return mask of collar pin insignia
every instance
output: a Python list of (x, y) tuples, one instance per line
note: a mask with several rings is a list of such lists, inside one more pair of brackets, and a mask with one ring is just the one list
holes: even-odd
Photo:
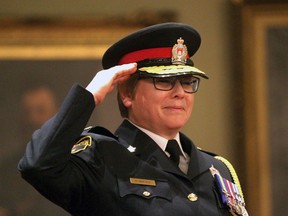
[(130, 145), (129, 146), (127, 149), (132, 153), (135, 152), (136, 149), (137, 148)]

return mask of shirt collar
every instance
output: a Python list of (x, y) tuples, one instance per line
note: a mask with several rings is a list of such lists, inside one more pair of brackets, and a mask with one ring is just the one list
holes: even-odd
[[(159, 135), (152, 132), (148, 130), (137, 125), (129, 120), (128, 120), (129, 122), (146, 134), (152, 139), (153, 139), (156, 143), (165, 153), (166, 146), (168, 141), (169, 140), (165, 138), (160, 136)], [(183, 150), (182, 147), (180, 140), (180, 138), (179, 131), (174, 138), (177, 142), (180, 148), (182, 154), (186, 159), (186, 155)]]

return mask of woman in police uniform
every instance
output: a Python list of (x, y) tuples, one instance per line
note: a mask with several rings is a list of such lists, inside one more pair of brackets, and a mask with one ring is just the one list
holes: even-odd
[[(19, 166), (22, 176), (42, 194), (50, 200), (74, 215), (84, 216), (105, 215), (136, 215), (143, 216), (180, 215), (185, 216), (246, 214), (242, 193), (235, 174), (218, 158), (195, 147), (191, 140), (179, 131), (190, 118), (194, 102), (194, 95), (198, 90), (200, 78), (207, 78), (205, 73), (194, 67), (191, 58), (200, 46), (200, 36), (191, 26), (178, 23), (164, 23), (145, 28), (124, 38), (108, 49), (103, 58), (103, 70), (98, 72), (86, 89), (76, 84), (71, 89), (64, 101), (59, 112), (34, 133)], [(114, 134), (101, 127), (84, 128), (95, 107), (102, 103), (111, 90), (118, 84), (118, 98), (121, 114), (125, 119)], [(229, 191), (225, 185), (230, 185), (233, 190)]]

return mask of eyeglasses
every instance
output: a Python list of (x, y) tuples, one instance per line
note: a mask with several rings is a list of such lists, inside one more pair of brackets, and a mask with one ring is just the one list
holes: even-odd
[(163, 91), (168, 91), (172, 89), (175, 85), (178, 79), (183, 89), (186, 93), (196, 93), (198, 89), (200, 81), (200, 80), (198, 77), (190, 76), (185, 75), (187, 76), (169, 77), (152, 77), (154, 78), (148, 77), (139, 77), (139, 79), (145, 79), (150, 78), (154, 81), (153, 82), (155, 89)]

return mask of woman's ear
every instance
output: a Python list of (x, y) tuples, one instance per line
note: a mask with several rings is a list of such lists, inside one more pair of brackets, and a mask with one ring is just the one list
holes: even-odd
[(128, 93), (124, 86), (120, 85), (118, 87), (118, 92), (121, 100), (124, 106), (127, 108), (131, 107), (132, 101), (132, 97), (130, 93)]
[(121, 98), (124, 106), (127, 108), (131, 107), (132, 103), (132, 98), (129, 96), (125, 95), (121, 95)]

